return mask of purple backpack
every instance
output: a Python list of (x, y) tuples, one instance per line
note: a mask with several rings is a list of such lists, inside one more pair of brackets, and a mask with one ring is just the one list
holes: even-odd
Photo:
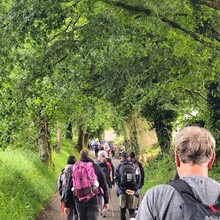
[(74, 196), (78, 197), (79, 201), (82, 202), (87, 202), (91, 200), (94, 196), (98, 194), (99, 189), (98, 188), (98, 184), (97, 177), (94, 170), (93, 163), (91, 162), (87, 162), (79, 161), (81, 162), (77, 162), (73, 165), (72, 174), (72, 179), (74, 191)]

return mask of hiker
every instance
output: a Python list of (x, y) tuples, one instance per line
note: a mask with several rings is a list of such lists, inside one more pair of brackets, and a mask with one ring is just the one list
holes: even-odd
[(102, 170), (105, 175), (108, 188), (112, 188), (112, 180), (111, 173), (111, 169), (107, 163), (108, 163), (107, 158), (101, 158), (99, 165), (102, 169)]
[(120, 144), (118, 150), (119, 157), (121, 160), (121, 155), (122, 153), (125, 149), (126, 148), (122, 145), (124, 144)]
[[(141, 178), (139, 189), (141, 189), (144, 185), (145, 174), (144, 169), (142, 163), (137, 160), (135, 152), (131, 151), (133, 152), (130, 152), (129, 156), (131, 161), (132, 162), (138, 166), (140, 170)], [(138, 197), (137, 207), (135, 212), (137, 212), (138, 209), (141, 202), (141, 193)]]
[(139, 190), (141, 177), (139, 168), (134, 164), (130, 161), (128, 160), (128, 156), (127, 152), (123, 151), (121, 155), (122, 158), (119, 165), (116, 167), (115, 171), (115, 175), (114, 179), (116, 184), (117, 184), (118, 189), (117, 190), (117, 196), (119, 197), (120, 215), (120, 219), (122, 220), (126, 220), (126, 210), (128, 209), (130, 217), (130, 218), (134, 218), (135, 216), (135, 210), (137, 206), (137, 199), (139, 195)]
[(106, 151), (105, 151), (103, 146), (102, 145), (98, 153), (98, 160), (99, 162), (102, 157), (107, 158), (108, 158), (108, 155)]
[(111, 151), (109, 143), (106, 141), (104, 141), (103, 144), (104, 149), (106, 152), (108, 156), (106, 157), (109, 157), (110, 149)]
[(111, 171), (110, 176), (110, 180), (111, 178), (112, 185), (114, 185), (114, 176), (115, 168), (112, 162), (111, 158), (106, 158), (108, 167), (109, 167)]
[(142, 163), (138, 161), (134, 152), (130, 152), (129, 156), (131, 161), (139, 167), (141, 176), (141, 180), (139, 188), (140, 190), (144, 185), (144, 180), (145, 176), (144, 169)]
[(80, 150), (80, 162), (74, 163), (73, 169), (72, 176), (70, 177), (65, 196), (65, 213), (68, 214), (69, 212), (69, 208), (71, 204), (72, 200), (71, 199), (74, 193), (74, 198), (78, 214), (80, 220), (98, 220), (99, 216), (99, 203), (98, 198), (99, 194), (103, 191), (104, 204), (103, 207), (104, 210), (108, 210), (108, 196), (107, 185), (105, 177), (99, 165), (94, 163), (92, 159), (88, 157), (88, 150)]
[(95, 140), (93, 139), (89, 139), (88, 144), (88, 150), (92, 150), (94, 148)]
[[(220, 183), (216, 182), (215, 180), (208, 177), (208, 170), (211, 169), (215, 159), (215, 141), (210, 132), (203, 128), (195, 126), (190, 126), (182, 129), (177, 135), (174, 142), (175, 164), (176, 165), (178, 174), (180, 178), (179, 180), (173, 180), (173, 182), (177, 181), (181, 181), (188, 184), (195, 195), (195, 197), (205, 204), (214, 204), (218, 199), (220, 191)], [(169, 184), (161, 184), (151, 188), (146, 192), (138, 211), (136, 218), (136, 220), (142, 220), (149, 219), (147, 220), (162, 219), (185, 219), (183, 211), (180, 207), (184, 202), (177, 190), (175, 190), (173, 186)], [(190, 213), (191, 208), (186, 207), (186, 212)], [(217, 219), (210, 217), (204, 218), (196, 218), (199, 219)], [(193, 202), (189, 204), (192, 206)], [(190, 217), (189, 219), (196, 219)]]
[(111, 152), (112, 154), (112, 158), (116, 157), (115, 156), (115, 152), (117, 151), (117, 144), (111, 144), (113, 145), (112, 148)]
[(98, 153), (100, 149), (100, 142), (98, 141), (96, 141), (93, 146), (93, 147), (95, 154), (95, 158), (99, 157), (98, 156)]
[[(58, 188), (61, 198), (61, 203), (62, 213), (64, 216), (64, 201), (65, 193), (68, 182), (69, 179), (72, 173), (72, 167), (74, 163), (75, 165), (76, 160), (75, 156), (71, 155), (70, 155), (67, 160), (67, 162), (65, 167), (62, 171), (58, 179)], [(73, 197), (70, 197), (71, 201), (70, 206), (69, 205), (70, 210), (67, 217), (67, 220), (78, 220), (78, 215), (76, 210), (75, 203), (73, 199)]]
[[(107, 159), (105, 158), (101, 158), (99, 165), (100, 166), (102, 170), (105, 175), (106, 181), (107, 182), (108, 194), (110, 194), (110, 190), (112, 187), (111, 171), (111, 170), (107, 164)], [(100, 212), (101, 216), (103, 213), (103, 208), (102, 210), (103, 204), (103, 197), (102, 195), (99, 196)]]

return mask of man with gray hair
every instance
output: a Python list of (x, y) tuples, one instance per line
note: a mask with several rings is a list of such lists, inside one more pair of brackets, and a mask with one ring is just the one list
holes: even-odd
[[(182, 129), (177, 135), (174, 144), (175, 162), (180, 179), (184, 180), (190, 187), (195, 197), (203, 203), (208, 205), (213, 204), (217, 201), (220, 193), (220, 183), (208, 177), (208, 170), (212, 168), (215, 158), (215, 141), (210, 132), (203, 128), (195, 126), (190, 126)], [(157, 219), (166, 220), (164, 219), (177, 220), (184, 219), (183, 211), (180, 208), (184, 201), (179, 193), (169, 184), (162, 184), (153, 187), (148, 190), (145, 195), (139, 208), (136, 218), (136, 220), (153, 220)]]

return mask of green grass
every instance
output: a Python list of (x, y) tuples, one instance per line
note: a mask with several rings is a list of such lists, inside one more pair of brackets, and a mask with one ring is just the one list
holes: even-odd
[(78, 161), (79, 159), (79, 153), (75, 150), (77, 149), (73, 149), (73, 143), (69, 140), (64, 140), (63, 143), (62, 149), (60, 153), (59, 154), (55, 153), (53, 153), (53, 161), (55, 165), (55, 171), (56, 175), (60, 175), (59, 174), (61, 170), (66, 164), (67, 159), (70, 154), (75, 156)]
[(156, 185), (166, 183), (170, 180), (171, 180), (174, 174), (175, 170), (175, 166), (173, 161), (172, 160), (171, 156), (167, 155), (163, 154), (165, 155), (160, 155), (151, 160), (145, 168), (145, 184), (141, 191), (143, 193), (147, 191), (147, 189), (148, 189)]
[(63, 147), (60, 154), (53, 153), (53, 161), (55, 165), (55, 170), (53, 170), (42, 163), (39, 158), (39, 155), (30, 151), (26, 150), (10, 150), (0, 151), (0, 219), (9, 220), (31, 220), (36, 219), (37, 214), (42, 210), (44, 205), (48, 202), (53, 194), (57, 189), (57, 179), (61, 169), (65, 166), (67, 158), (71, 152), (74, 156), (79, 155), (71, 149), (73, 149), (71, 142), (66, 142), (65, 140)]

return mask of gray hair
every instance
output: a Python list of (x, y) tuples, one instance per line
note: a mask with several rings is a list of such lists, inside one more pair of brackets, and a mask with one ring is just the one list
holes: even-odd
[(182, 129), (177, 135), (174, 143), (174, 147), (177, 154), (181, 162), (187, 164), (187, 163), (194, 164), (203, 164), (209, 162), (215, 150), (216, 145), (215, 140), (210, 132), (204, 128), (199, 127), (195, 126), (190, 126)]

